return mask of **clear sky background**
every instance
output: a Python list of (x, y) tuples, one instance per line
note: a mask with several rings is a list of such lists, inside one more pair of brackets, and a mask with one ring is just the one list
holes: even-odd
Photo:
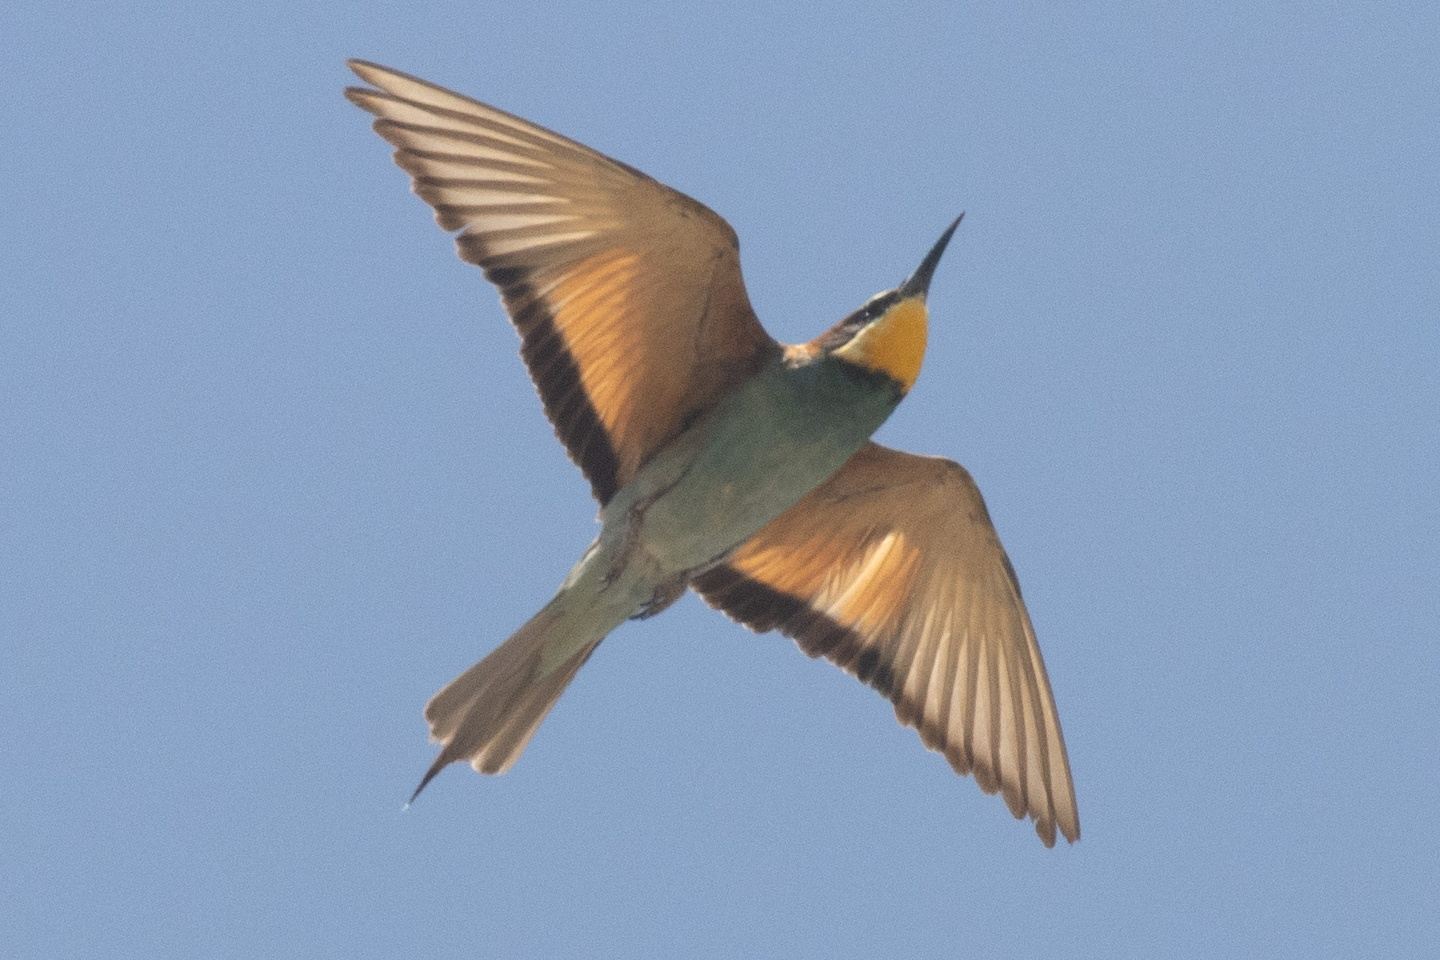
[[(1440, 426), (1440, 7), (1418, 3), (748, 4), (10, 3), (1, 6), (0, 378), (0, 954), (8, 958), (791, 957), (1432, 957), (1440, 934), (1440, 710)], [(979, 481), (1026, 590), (1067, 732), (1085, 838), (1054, 851), (894, 722), (888, 703), (779, 636), (753, 636), (692, 599), (607, 641), (509, 776), (488, 780), (452, 767), (408, 813), (400, 807), (431, 758), (420, 710), (428, 696), (539, 608), (592, 536), (593, 503), (542, 417), (492, 288), (459, 260), (359, 110), (342, 100), (346, 56), (363, 56), (436, 80), (573, 135), (705, 201), (735, 225), (756, 310), (780, 339), (804, 340), (910, 270), (957, 211), (968, 215), (933, 284), (931, 353), (918, 387), (879, 435), (886, 444), (959, 458)]]

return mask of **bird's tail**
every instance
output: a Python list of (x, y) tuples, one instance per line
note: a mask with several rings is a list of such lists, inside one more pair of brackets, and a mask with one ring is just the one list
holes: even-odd
[(433, 696), (424, 710), (432, 739), (443, 747), (411, 797), (411, 801), (452, 761), (467, 760), (478, 773), (503, 773), (513, 765), (562, 693), (605, 636), (631, 612), (627, 605), (601, 602), (593, 557), (587, 556), (555, 598), (495, 650), (449, 683)]

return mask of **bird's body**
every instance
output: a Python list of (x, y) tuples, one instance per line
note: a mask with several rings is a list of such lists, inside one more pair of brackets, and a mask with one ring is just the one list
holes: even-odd
[(498, 648), (431, 698), (425, 712), (441, 751), (416, 793), (451, 761), (464, 759), (485, 773), (509, 769), (574, 675), (605, 637), (628, 618), (657, 614), (689, 588), (756, 630), (780, 628), (813, 656), (824, 655), (891, 698), (898, 716), (988, 791), (1001, 790), (1016, 817), (1029, 813), (1048, 845), (1058, 827), (1072, 841), (1079, 835), (1068, 765), (1043, 665), (1012, 571), (969, 474), (949, 461), (891, 451), (868, 440), (915, 382), (925, 352), (928, 284), (957, 219), (907, 282), (880, 294), (809, 344), (782, 348), (763, 332), (743, 291), (734, 232), (713, 212), (630, 168), (521, 119), (384, 67), (352, 61), (356, 73), (379, 89), (351, 88), (350, 99), (379, 117), (375, 129), (399, 147), (396, 157), (445, 228), (460, 229), (460, 252), (499, 286), (548, 414), (601, 504), (601, 531), (549, 603)]
[(643, 563), (659, 577), (691, 576), (711, 566), (843, 466), (902, 399), (898, 389), (831, 357), (796, 364), (776, 358), (740, 384), (711, 411), (659, 452), (603, 510), (601, 542), (634, 540), (634, 563)]
[[(556, 596), (514, 639), (491, 655), (499, 665), (507, 656), (522, 653), (537, 658), (538, 667), (524, 662), (522, 676), (570, 676), (601, 640), (627, 619), (656, 614), (682, 594), (686, 586), (835, 473), (855, 454), (903, 397), (899, 387), (881, 374), (824, 354), (794, 351), (772, 353), (709, 410), (662, 448), (601, 508), (601, 533), (567, 577)], [(433, 721), (445, 722), (444, 707), (472, 693), (473, 729), (485, 730), (505, 719), (520, 725), (522, 713), (481, 721), (482, 713), (507, 701), (494, 695), (481, 703), (487, 659), (451, 684), (427, 710)], [(515, 760), (525, 740), (498, 737), (476, 765), (484, 772), (499, 772)], [(460, 735), (442, 752), (419, 789), (455, 756), (475, 758), (478, 747)]]

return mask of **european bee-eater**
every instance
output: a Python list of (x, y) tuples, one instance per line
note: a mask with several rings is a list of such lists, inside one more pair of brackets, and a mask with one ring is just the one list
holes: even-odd
[(350, 100), (378, 117), (374, 125), (444, 229), (458, 232), (458, 252), (499, 288), (547, 415), (599, 501), (601, 530), (549, 603), (494, 651), (439, 691), (424, 711), (440, 751), (416, 794), (448, 763), (466, 759), (478, 772), (501, 773), (514, 763), (564, 689), (606, 636), (627, 619), (657, 614), (689, 589), (756, 632), (780, 629), (812, 657), (822, 655), (891, 699), (899, 720), (988, 792), (1000, 791), (1017, 819), (1029, 814), (1047, 847), (1059, 831), (1073, 843), (1080, 831), (1067, 757), (1048, 679), (1015, 575), (970, 474), (954, 462), (887, 449), (868, 440), (916, 382), (927, 342), (926, 289), (959, 219), (949, 226), (912, 275), (806, 344), (783, 346), (767, 335), (751, 308), (741, 276), (736, 235), (721, 216), (637, 170), (530, 122), (407, 75), (364, 61), (349, 65), (370, 87), (346, 89)]

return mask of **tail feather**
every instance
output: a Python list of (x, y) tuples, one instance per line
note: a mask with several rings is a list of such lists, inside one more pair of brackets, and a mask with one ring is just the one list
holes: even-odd
[(514, 764), (556, 701), (598, 645), (603, 635), (589, 642), (558, 665), (546, 670), (542, 659), (560, 617), (553, 603), (534, 617), (503, 644), (441, 689), (427, 704), (425, 714), (433, 740), (444, 745), (411, 797), (412, 802), (446, 765), (465, 759), (480, 773), (503, 773)]
[(471, 761), (477, 771), (492, 774), (504, 773), (516, 762), (553, 706), (580, 668), (588, 659), (598, 645), (597, 640), (575, 655), (542, 680), (534, 684), (513, 711), (482, 760), (478, 756)]

